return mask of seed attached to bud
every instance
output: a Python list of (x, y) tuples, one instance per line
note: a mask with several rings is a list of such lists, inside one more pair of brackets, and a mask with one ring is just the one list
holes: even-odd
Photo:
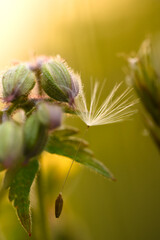
[(63, 205), (63, 200), (62, 195), (60, 192), (55, 202), (55, 217), (58, 218), (60, 217), (62, 211)]
[(40, 122), (42, 121), (39, 120), (37, 112), (35, 112), (28, 118), (24, 126), (24, 154), (27, 159), (38, 155), (42, 152), (44, 148), (48, 138), (48, 133), (47, 129), (45, 125)]
[(61, 108), (55, 105), (48, 103), (40, 103), (38, 107), (38, 111), (37, 111), (39, 119), (45, 126), (47, 126), (48, 129), (52, 130), (60, 126), (61, 125), (62, 113)]
[(33, 72), (25, 65), (24, 64), (20, 64), (11, 68), (6, 72), (4, 74), (2, 78), (3, 92), (3, 96), (5, 101), (10, 102), (12, 102), (18, 98), (23, 96), (27, 96), (32, 88), (34, 87), (35, 83), (35, 76)]
[(23, 128), (19, 125), (11, 121), (6, 121), (0, 125), (0, 165), (6, 168), (14, 167), (21, 159), (23, 146)]
[(42, 73), (42, 77), (41, 82), (42, 80), (42, 86), (45, 92), (52, 98), (59, 101), (63, 102), (67, 102), (70, 104), (72, 104), (79, 91), (79, 87), (78, 78), (67, 66), (64, 61), (59, 58), (55, 58), (57, 59), (51, 59), (47, 62), (43, 64), (42, 65), (41, 69)]

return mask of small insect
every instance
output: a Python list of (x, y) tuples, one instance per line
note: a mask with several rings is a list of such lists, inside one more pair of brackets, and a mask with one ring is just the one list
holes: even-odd
[(62, 210), (63, 206), (63, 202), (62, 193), (59, 193), (59, 194), (55, 202), (55, 217), (58, 218), (60, 217)]

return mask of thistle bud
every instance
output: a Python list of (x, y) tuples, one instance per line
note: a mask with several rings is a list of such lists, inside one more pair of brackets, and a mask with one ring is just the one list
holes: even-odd
[(35, 81), (35, 77), (31, 70), (25, 65), (24, 64), (20, 64), (11, 68), (6, 72), (4, 74), (2, 78), (3, 92), (3, 96), (5, 101), (10, 102), (12, 102), (18, 98), (22, 96), (27, 96), (32, 88), (34, 87)]
[(28, 159), (35, 156), (40, 154), (42, 152), (47, 141), (48, 136), (48, 132), (46, 126), (43, 124), (41, 122), (38, 117), (37, 111), (28, 118), (24, 126), (24, 154), (26, 158), (27, 159)]
[(42, 77), (41, 82), (42, 80), (42, 86), (45, 92), (52, 98), (59, 101), (63, 102), (67, 102), (72, 105), (74, 101), (74, 99), (77, 95), (79, 91), (79, 76), (74, 74), (67, 66), (64, 61), (59, 58), (55, 58), (57, 59), (51, 59), (49, 60), (45, 63), (43, 63), (41, 69), (42, 73)]
[(55, 214), (56, 218), (59, 218), (61, 214), (63, 207), (63, 200), (62, 195), (60, 192), (55, 202)]
[(38, 107), (38, 113), (37, 111), (39, 119), (45, 126), (47, 126), (48, 129), (52, 130), (60, 126), (61, 125), (62, 113), (61, 108), (55, 105), (48, 103), (40, 103)]
[(15, 166), (20, 160), (22, 155), (23, 143), (23, 130), (21, 126), (16, 124), (16, 123), (10, 121), (6, 121), (0, 125), (0, 165), (4, 167), (5, 168), (7, 168)]

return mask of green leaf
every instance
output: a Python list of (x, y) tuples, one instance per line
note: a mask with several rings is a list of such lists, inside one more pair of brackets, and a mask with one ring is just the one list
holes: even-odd
[(9, 200), (14, 202), (14, 207), (16, 208), (18, 216), (22, 225), (27, 232), (28, 232), (29, 236), (31, 236), (31, 223), (30, 204), (29, 195), (31, 186), (38, 170), (39, 166), (38, 162), (37, 160), (33, 160), (30, 162), (25, 166), (24, 166), (18, 170), (10, 186), (9, 195)]
[(59, 128), (59, 129), (54, 131), (53, 133), (54, 137), (58, 138), (62, 138), (72, 136), (78, 133), (79, 131), (77, 128), (69, 127), (68, 126), (64, 128)]
[(17, 171), (18, 173), (19, 167), (18, 165), (18, 168), (13, 168), (7, 169), (7, 170), (4, 177), (2, 185), (2, 188), (5, 190), (9, 188), (13, 180), (16, 175)]
[[(65, 130), (57, 130), (51, 133), (47, 144), (45, 148), (46, 151), (50, 153), (55, 154), (62, 155), (70, 158), (90, 168), (104, 176), (113, 180), (115, 180), (115, 179), (111, 172), (107, 169), (105, 165), (93, 157), (93, 152), (87, 148), (88, 144), (87, 142), (82, 139), (73, 137), (70, 137), (69, 131), (70, 127)], [(71, 135), (73, 135), (72, 133), (71, 131)], [(65, 133), (67, 132), (68, 134)]]

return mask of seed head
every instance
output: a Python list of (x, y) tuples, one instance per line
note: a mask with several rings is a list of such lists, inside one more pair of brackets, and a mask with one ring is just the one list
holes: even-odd
[(55, 214), (56, 218), (59, 218), (61, 214), (63, 206), (63, 200), (62, 195), (60, 192), (55, 202)]
[(131, 83), (135, 89), (142, 102), (142, 103), (147, 111), (151, 116), (157, 125), (160, 126), (160, 76), (158, 72), (156, 67), (159, 63), (158, 59), (154, 59), (157, 61), (155, 63), (153, 60), (153, 51), (151, 43), (148, 39), (143, 42), (143, 43), (139, 51), (135, 57), (129, 57), (128, 62), (129, 72), (127, 77), (128, 77)]

